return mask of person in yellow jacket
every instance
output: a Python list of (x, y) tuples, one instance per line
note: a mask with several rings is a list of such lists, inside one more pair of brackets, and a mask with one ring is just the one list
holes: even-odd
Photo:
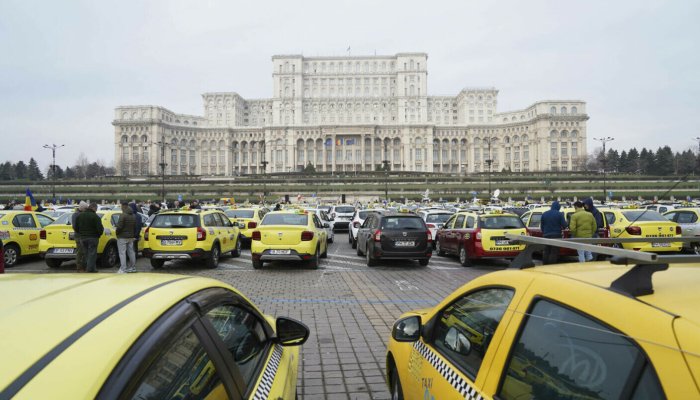
[[(592, 238), (597, 230), (597, 226), (595, 218), (592, 214), (584, 210), (584, 205), (581, 201), (577, 201), (574, 203), (575, 211), (569, 223), (569, 228), (573, 237), (576, 238)], [(586, 250), (577, 250), (579, 259), (579, 262), (591, 261), (593, 257), (591, 252)]]

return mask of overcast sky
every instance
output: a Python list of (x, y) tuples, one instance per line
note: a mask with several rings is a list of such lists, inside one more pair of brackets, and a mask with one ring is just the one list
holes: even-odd
[(675, 151), (698, 147), (693, 138), (700, 136), (698, 101), (700, 93), (700, 1), (427, 1), (172, 1), (54, 1), (0, 0), (0, 161), (18, 161), (36, 157), (43, 169), (50, 164), (51, 151), (42, 148), (43, 144), (66, 144), (57, 153), (57, 164), (73, 164), (82, 151), (90, 161), (114, 162), (114, 107), (121, 105), (159, 105), (179, 113), (203, 115), (201, 94), (210, 91), (234, 91), (246, 98), (269, 98), (272, 94), (272, 54), (345, 55), (349, 45), (352, 55), (385, 55), (413, 51), (428, 52), (428, 94), (454, 95), (465, 86), (493, 86), (500, 90), (498, 111), (522, 109), (541, 99), (575, 99), (587, 102), (589, 151), (598, 146), (593, 137), (614, 136), (611, 148), (623, 149), (671, 145)]

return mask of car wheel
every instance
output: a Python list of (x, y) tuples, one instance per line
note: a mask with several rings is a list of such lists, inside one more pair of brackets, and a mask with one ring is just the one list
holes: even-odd
[(120, 265), (119, 255), (117, 247), (115, 244), (108, 244), (103, 251), (100, 260), (100, 267), (105, 268), (118, 268)]
[(353, 232), (349, 231), (348, 238), (348, 243), (352, 245), (353, 241), (352, 233)]
[(356, 248), (356, 254), (359, 256), (364, 256), (364, 254), (361, 250), (359, 245), (357, 245)]
[(372, 252), (369, 248), (369, 245), (366, 250), (366, 262), (368, 267), (372, 267), (377, 265), (377, 260), (373, 257)]
[(13, 244), (10, 244), (4, 247), (4, 261), (5, 267), (11, 267), (15, 266), (18, 261), (19, 255), (20, 257), (20, 252), (19, 247)]
[(261, 269), (263, 265), (263, 262), (261, 260), (257, 260), (253, 259), (252, 261), (252, 265), (254, 269)]
[(319, 265), (320, 251), (319, 247), (317, 246), (314, 256), (308, 261), (307, 266), (312, 269), (317, 269)]
[(59, 268), (61, 265), (63, 260), (57, 259), (46, 258), (45, 261), (47, 266), (51, 268)]
[(332, 233), (328, 238), (328, 243), (333, 243), (334, 241), (334, 236)]
[(210, 256), (207, 260), (206, 264), (207, 268), (214, 269), (218, 267), (220, 252), (218, 245), (214, 245), (211, 251)]
[(397, 370), (394, 368), (392, 368), (391, 375), (391, 400), (403, 400), (404, 397), (400, 381)]
[(242, 245), (242, 241), (241, 237), (238, 237), (237, 240), (235, 249), (231, 252), (233, 258), (234, 257), (239, 257), (241, 254)]
[(425, 258), (427, 259), (419, 259), (419, 265), (422, 266), (427, 266), (429, 263), (429, 258)]
[(357, 240), (355, 239), (350, 239), (352, 240), (351, 242), (351, 246), (353, 249), (357, 248)]
[(692, 243), (691, 246), (691, 251), (696, 255), (700, 255), (700, 243)]
[(463, 247), (460, 248), (459, 258), (460, 264), (465, 267), (469, 267), (471, 266), (471, 262), (468, 257), (467, 250)]
[(441, 241), (437, 240), (435, 242), (435, 251), (438, 256), (445, 256), (445, 253), (441, 246), (440, 242)]
[(160, 259), (150, 259), (150, 263), (153, 269), (162, 269), (165, 262), (164, 260)]
[[(321, 258), (325, 258), (324, 259), (328, 257), (328, 248), (327, 244), (324, 251), (321, 255)], [(320, 247), (320, 244), (319, 245)]]

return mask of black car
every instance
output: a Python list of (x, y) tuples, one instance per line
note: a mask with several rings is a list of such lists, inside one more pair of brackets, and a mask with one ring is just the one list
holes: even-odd
[(375, 266), (380, 260), (397, 259), (417, 259), (422, 266), (428, 265), (432, 252), (432, 236), (423, 219), (414, 214), (389, 212), (370, 213), (358, 231), (357, 240), (357, 254), (366, 257), (368, 266)]

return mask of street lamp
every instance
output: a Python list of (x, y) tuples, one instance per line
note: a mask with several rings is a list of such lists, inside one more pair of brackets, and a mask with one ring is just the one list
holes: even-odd
[(594, 138), (594, 140), (601, 142), (603, 145), (603, 177), (604, 179), (603, 184), (604, 182), (603, 189), (603, 200), (604, 202), (607, 198), (606, 183), (606, 163), (607, 159), (606, 148), (606, 143), (614, 140), (614, 138), (607, 136), (609, 137)]
[(55, 191), (56, 169), (56, 164), (55, 160), (56, 156), (56, 149), (59, 148), (66, 146), (64, 145), (57, 145), (53, 144), (49, 146), (50, 145), (44, 144), (43, 148), (51, 149), (52, 151), (52, 164), (51, 168), (52, 176), (52, 202), (55, 203), (56, 195)]
[(266, 187), (266, 181), (267, 183), (266, 174), (266, 166), (268, 165), (268, 161), (266, 161), (266, 142), (263, 138), (262, 151), (262, 160), (260, 164), (261, 164), (263, 175), (263, 180), (264, 186), (263, 191), (262, 202), (263, 206), (265, 205)]
[(384, 159), (382, 162), (384, 166), (385, 174), (385, 199), (388, 205), (388, 184), (389, 164), (387, 150), (387, 140), (383, 140), (384, 148)]
[(164, 186), (165, 182), (165, 167), (169, 164), (165, 163), (165, 149), (166, 143), (164, 139), (161, 139), (157, 144), (161, 146), (161, 161), (159, 165), (161, 170), (161, 196), (163, 200), (164, 203), (165, 201), (165, 190)]
[(484, 161), (487, 163), (488, 169), (488, 201), (490, 204), (491, 200), (491, 166), (494, 160), (492, 159), (491, 154), (491, 145), (492, 141), (496, 140), (496, 138), (489, 137), (485, 139), (487, 141), (488, 149), (488, 157), (490, 157)]

